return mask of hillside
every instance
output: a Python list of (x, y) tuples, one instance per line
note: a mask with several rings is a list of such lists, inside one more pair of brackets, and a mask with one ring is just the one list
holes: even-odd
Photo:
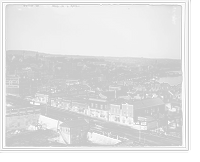
[(27, 56), (30, 56), (35, 57), (36, 53), (37, 53), (46, 57), (60, 57), (77, 58), (94, 58), (94, 57), (99, 59), (103, 59), (106, 61), (117, 62), (134, 65), (151, 65), (156, 63), (157, 61), (157, 66), (159, 67), (163, 66), (161, 67), (181, 67), (181, 60), (175, 59), (160, 59), (154, 58), (156, 59), (151, 58), (147, 58), (131, 57), (113, 57), (95, 56), (89, 56), (71, 55), (53, 54), (43, 53), (35, 51), (17, 50), (9, 50), (5, 52), (7, 53), (5, 54), (10, 55), (22, 55), (23, 53)]

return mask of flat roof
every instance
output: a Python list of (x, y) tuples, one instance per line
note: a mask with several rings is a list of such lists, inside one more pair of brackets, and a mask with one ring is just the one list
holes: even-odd
[(151, 107), (163, 105), (166, 104), (159, 98), (155, 98), (151, 99), (147, 99), (143, 100), (133, 103), (135, 109), (139, 109)]
[(110, 105), (120, 105), (124, 102), (110, 102)]
[(84, 120), (71, 120), (67, 121), (61, 124), (60, 126), (63, 127), (67, 127), (71, 128), (72, 127), (76, 127), (85, 125), (89, 125), (89, 123), (88, 123)]
[(14, 109), (22, 109), (29, 108), (33, 108), (33, 105), (29, 104), (22, 104), (24, 105), (20, 105), (8, 106), (6, 108), (7, 110)]
[(90, 102), (91, 101), (103, 102), (107, 102), (107, 100), (94, 98), (89, 98)]

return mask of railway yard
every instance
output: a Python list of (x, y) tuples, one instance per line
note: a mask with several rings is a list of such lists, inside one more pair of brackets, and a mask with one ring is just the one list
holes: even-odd
[[(73, 119), (82, 117), (83, 118), (87, 118), (90, 122), (89, 121), (91, 129), (92, 128), (96, 128), (96, 124), (104, 125), (103, 126), (102, 131), (109, 131), (113, 133), (120, 134), (120, 135), (125, 137), (130, 140), (140, 141), (145, 143), (149, 145), (150, 146), (180, 146), (182, 145), (182, 141), (180, 137), (179, 138), (171, 136), (165, 136), (162, 134), (157, 134), (157, 132), (150, 132), (142, 130), (140, 133), (139, 130), (135, 129), (128, 125), (123, 124), (112, 121), (107, 121), (104, 119), (88, 116), (85, 114), (75, 112), (71, 112), (71, 111), (58, 108), (52, 106), (48, 106), (48, 113), (51, 114), (62, 117), (65, 116)], [(65, 147), (67, 146), (63, 143), (58, 141), (57, 132), (49, 129), (45, 130), (40, 129), (42, 130), (30, 131), (26, 131), (18, 133), (13, 133), (13, 134), (8, 132), (6, 135), (6, 146), (10, 147), (25, 146), (38, 147), (36, 146), (45, 147), (49, 147), (47, 146), (56, 147)], [(81, 144), (80, 145), (81, 146), (108, 146), (108, 147), (113, 145), (107, 145), (101, 143), (97, 143), (89, 141), (86, 142)], [(24, 100), (20, 101), (19, 99), (15, 98), (9, 97), (8, 101), (16, 104), (20, 104), (22, 102), (27, 103), (27, 100)], [(41, 111), (41, 112), (45, 113), (47, 107), (43, 104), (39, 105), (35, 105), (34, 107), (40, 107)], [(181, 131), (181, 127), (178, 127), (179, 131)], [(77, 143), (76, 145), (72, 145), (75, 146), (80, 146)], [(140, 139), (139, 136), (139, 132), (140, 134)]]

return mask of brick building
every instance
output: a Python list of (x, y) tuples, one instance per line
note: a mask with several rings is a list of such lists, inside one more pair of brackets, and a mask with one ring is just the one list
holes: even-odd
[[(136, 123), (138, 119), (138, 116), (143, 116), (141, 117), (148, 116), (152, 116), (158, 113), (158, 117), (159, 116), (162, 118), (166, 116), (165, 111), (165, 105), (163, 101), (159, 98), (151, 98), (142, 100), (138, 101), (134, 101), (129, 103), (122, 103), (122, 113), (121, 111), (122, 117), (122, 123), (126, 123), (131, 124)], [(163, 122), (159, 124), (161, 125), (165, 125), (165, 122)]]
[[(150, 124), (151, 122), (151, 128), (150, 125), (149, 125), (149, 129), (151, 129), (154, 127), (161, 126), (165, 123), (163, 122), (165, 115), (165, 105), (163, 101), (159, 98), (155, 98), (151, 99), (146, 99), (138, 101), (128, 101), (125, 103), (124, 101), (118, 102), (120, 101), (113, 102), (110, 105), (110, 109), (109, 114), (110, 112), (109, 121), (114, 122), (120, 124), (136, 127), (138, 126), (138, 129), (144, 129), (146, 130), (149, 123)], [(141, 121), (142, 118), (146, 118), (147, 121), (142, 122)], [(152, 122), (154, 122), (154, 126), (152, 123)], [(151, 120), (148, 119), (152, 118), (151, 119)], [(145, 122), (147, 123), (145, 124), (144, 122)]]
[(39, 87), (42, 87), (42, 82), (41, 78), (34, 78), (36, 77), (29, 78), (28, 76), (24, 76), (8, 75), (6, 77), (6, 93), (18, 96), (22, 96), (26, 95), (33, 94), (37, 91)]
[(95, 98), (89, 98), (89, 114), (92, 116), (94, 116), (107, 119), (108, 121), (109, 117), (109, 101), (107, 99)]

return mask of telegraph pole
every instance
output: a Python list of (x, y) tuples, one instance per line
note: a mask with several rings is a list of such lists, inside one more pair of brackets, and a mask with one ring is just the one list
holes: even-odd
[(144, 136), (144, 145), (145, 143), (145, 139), (146, 131), (145, 129)]
[(46, 107), (46, 116), (47, 114), (47, 90), (45, 90), (45, 95)]
[(157, 109), (157, 134), (158, 136), (159, 123), (159, 113), (158, 115), (159, 111), (159, 106)]
[[(139, 120), (140, 122), (139, 135), (139, 141), (140, 143), (141, 135), (141, 119)], [(141, 114), (140, 112), (140, 116), (141, 118)]]

